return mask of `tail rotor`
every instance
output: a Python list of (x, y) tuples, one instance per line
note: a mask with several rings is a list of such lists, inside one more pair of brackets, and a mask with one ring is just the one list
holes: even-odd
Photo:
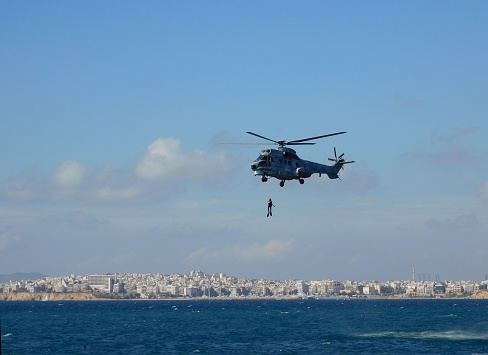
[(328, 158), (329, 161), (333, 161), (337, 164), (341, 164), (341, 169), (343, 169), (343, 165), (353, 163), (356, 161), (347, 161), (343, 158), (344, 154), (345, 153), (343, 153), (338, 156), (337, 157), (336, 149), (334, 146), (334, 158)]

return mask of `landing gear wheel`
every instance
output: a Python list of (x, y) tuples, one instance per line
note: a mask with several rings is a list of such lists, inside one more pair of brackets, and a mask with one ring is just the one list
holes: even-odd
[(261, 182), (267, 182), (267, 180), (268, 180), (266, 176), (262, 176), (261, 180), (263, 181)]
[(304, 184), (304, 179), (300, 178), (299, 180), (300, 184)]
[(280, 186), (283, 187), (284, 187), (285, 182), (284, 181), (283, 179), (281, 182), (280, 180)]

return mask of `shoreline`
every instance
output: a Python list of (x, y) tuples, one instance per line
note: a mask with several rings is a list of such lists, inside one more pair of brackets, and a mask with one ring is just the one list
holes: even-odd
[(0, 293), (0, 301), (78, 301), (171, 301), (209, 301), (218, 300), (231, 301), (254, 300), (305, 300), (309, 299), (318, 300), (460, 300), (464, 299), (475, 300), (479, 300), (488, 299), (488, 290), (484, 290), (469, 296), (464, 297), (460, 296), (452, 297), (405, 297), (404, 295), (392, 296), (352, 297), (342, 296), (323, 297), (319, 296), (304, 297), (296, 296), (265, 296), (261, 297), (257, 296), (245, 297), (181, 297), (157, 298), (114, 298), (96, 297), (96, 295), (90, 292), (70, 293), (48, 293), (44, 292), (40, 293), (18, 292), (9, 292)]

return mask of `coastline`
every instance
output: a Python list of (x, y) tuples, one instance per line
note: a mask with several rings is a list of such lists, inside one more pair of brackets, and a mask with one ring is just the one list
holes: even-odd
[(16, 292), (5, 292), (0, 294), (0, 301), (68, 301), (66, 300), (73, 301), (95, 300), (100, 299), (95, 297), (92, 293), (84, 292), (86, 293), (44, 293)]
[[(143, 298), (121, 299), (114, 298), (96, 297), (96, 294), (90, 292), (70, 293), (52, 293), (4, 292), (0, 294), (0, 301), (85, 301), (89, 300), (106, 301), (144, 301), (151, 300), (172, 301), (219, 300), (239, 301), (240, 300), (294, 300), (307, 299), (299, 296), (281, 297), (275, 297), (271, 296), (263, 297), (217, 297), (213, 298), (203, 297), (176, 297), (148, 299)], [(464, 299), (488, 299), (488, 290), (482, 290), (472, 295), (464, 297), (460, 296), (454, 297), (405, 297), (404, 295), (390, 296), (362, 297), (343, 297), (339, 296), (325, 297), (311, 297), (309, 298), (320, 300), (330, 300), (339, 299), (350, 300), (359, 299), (382, 300), (441, 300)]]

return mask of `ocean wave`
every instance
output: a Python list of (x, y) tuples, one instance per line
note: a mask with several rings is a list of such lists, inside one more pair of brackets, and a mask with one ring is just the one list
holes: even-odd
[(380, 338), (398, 338), (412, 339), (451, 340), (457, 341), (464, 340), (484, 340), (488, 341), (488, 332), (478, 333), (465, 331), (454, 330), (450, 331), (434, 331), (412, 332), (387, 332), (389, 331), (362, 334), (361, 337)]
[(439, 318), (445, 318), (452, 317), (456, 317), (459, 315), (453, 314), (449, 314), (445, 315), (440, 315)]
[(2, 337), (6, 337), (13, 336), (13, 334), (11, 333), (7, 333), (3, 335), (2, 336)]

